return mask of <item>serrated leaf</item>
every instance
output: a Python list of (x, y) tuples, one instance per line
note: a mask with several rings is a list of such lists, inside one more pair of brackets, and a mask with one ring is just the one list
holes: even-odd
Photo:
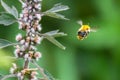
[(0, 24), (2, 24), (6, 26), (10, 25), (16, 22), (17, 21), (15, 17), (12, 15), (8, 13), (2, 13), (0, 16)]
[(48, 71), (44, 69), (44, 73), (45, 73), (48, 79), (49, 80), (55, 80), (55, 79)]
[(55, 37), (67, 36), (65, 35), (68, 35), (62, 32), (59, 32), (59, 30), (53, 30), (55, 31), (46, 32), (45, 34)]
[(1, 4), (6, 11), (11, 14), (17, 19), (18, 19), (18, 13), (17, 9), (13, 6), (12, 8), (7, 5), (3, 0), (1, 0)]
[(45, 12), (43, 13), (46, 17), (47, 16), (60, 19), (66, 20), (70, 20), (64, 17), (66, 16), (53, 12)]
[(57, 12), (64, 11), (69, 9), (69, 7), (65, 5), (61, 5), (61, 3), (57, 3), (59, 4), (56, 4), (52, 7), (54, 8), (49, 9), (47, 12)]
[(47, 34), (44, 34), (44, 37), (51, 42), (60, 48), (65, 50), (65, 47), (60, 43), (53, 37)]
[(0, 49), (3, 48), (10, 46), (12, 46), (16, 44), (17, 43), (13, 43), (9, 41), (4, 39), (0, 39)]

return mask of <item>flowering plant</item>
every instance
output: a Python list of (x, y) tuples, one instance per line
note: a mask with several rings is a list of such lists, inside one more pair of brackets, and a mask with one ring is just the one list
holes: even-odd
[[(65, 49), (65, 47), (54, 38), (57, 37), (66, 36), (66, 34), (62, 32), (59, 32), (59, 30), (56, 30), (44, 33), (41, 33), (42, 27), (40, 22), (42, 18), (42, 16), (48, 16), (60, 19), (62, 19), (69, 20), (62, 15), (56, 12), (58, 12), (63, 11), (69, 9), (69, 7), (64, 5), (58, 4), (54, 5), (53, 8), (50, 9), (44, 12), (41, 11), (42, 1), (43, 0), (19, 0), (19, 1), (22, 5), (22, 12), (19, 14), (16, 8), (17, 7), (12, 6), (12, 8), (6, 4), (3, 0), (1, 0), (1, 4), (5, 10), (5, 12), (1, 12), (0, 19), (0, 24), (2, 24), (5, 26), (11, 25), (12, 24), (16, 22), (19, 24), (18, 30), (19, 29), (25, 31), (25, 34), (19, 33), (17, 34), (16, 39), (17, 43), (14, 43), (4, 39), (0, 39), (0, 48), (3, 48), (9, 46), (14, 46), (15, 48), (14, 54), (16, 59), (21, 58), (24, 60), (23, 67), (20, 67), (14, 63), (13, 62), (13, 66), (10, 69), (10, 75), (2, 76), (2, 79), (0, 80), (5, 80), (6, 78), (13, 77), (17, 77), (18, 79), (19, 80), (29, 79), (30, 80), (55, 80), (47, 71), (39, 66), (36, 62), (36, 61), (40, 61), (39, 60), (42, 56), (41, 52), (38, 51), (36, 45), (40, 45), (42, 40), (45, 39), (49, 40), (51, 42), (57, 46), (63, 49)], [(29, 65), (29, 63), (35, 64), (36, 68), (31, 68)], [(38, 72), (37, 71), (39, 70), (42, 76), (42, 78), (37, 77)]]

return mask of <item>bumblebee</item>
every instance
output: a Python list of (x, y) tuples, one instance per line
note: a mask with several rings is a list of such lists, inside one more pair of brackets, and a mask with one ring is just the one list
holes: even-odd
[(88, 34), (92, 31), (93, 32), (97, 32), (95, 30), (91, 30), (90, 26), (88, 25), (84, 25), (83, 26), (82, 21), (78, 21), (78, 22), (81, 26), (78, 31), (77, 34), (77, 38), (80, 40), (84, 40), (82, 39), (87, 38)]

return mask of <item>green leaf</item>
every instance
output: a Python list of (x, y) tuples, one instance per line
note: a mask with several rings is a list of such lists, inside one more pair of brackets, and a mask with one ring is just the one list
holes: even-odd
[(17, 21), (14, 16), (8, 13), (2, 13), (0, 16), (0, 24), (2, 24), (6, 26), (10, 25), (16, 22)]
[(64, 17), (66, 16), (53, 12), (45, 12), (43, 13), (46, 17), (47, 16), (60, 19), (66, 20), (70, 20)]
[(66, 48), (53, 37), (59, 37), (68, 35), (62, 32), (59, 32), (59, 30), (55, 30), (53, 31), (47, 32), (43, 34), (39, 34), (39, 35), (44, 37), (57, 46), (63, 49), (64, 49)]
[(44, 34), (52, 35), (56, 34), (60, 31), (58, 30), (54, 30), (52, 31), (47, 32)]
[(70, 9), (69, 8), (69, 7), (65, 5), (61, 5), (59, 2), (58, 4), (56, 4), (53, 6), (54, 7), (42, 13), (46, 16), (49, 16), (55, 18), (67, 20), (70, 20), (64, 17), (66, 16), (56, 13), (58, 12), (63, 11)]
[(53, 30), (55, 31), (46, 32), (45, 34), (55, 37), (67, 36), (68, 35), (62, 32), (59, 32), (59, 30)]
[(7, 5), (3, 0), (1, 0), (1, 4), (6, 11), (11, 14), (17, 19), (18, 19), (18, 13), (17, 9), (13, 6), (12, 8)]
[(51, 36), (56, 37), (66, 36), (68, 35), (62, 32), (58, 32), (60, 33), (57, 33)]
[(65, 50), (65, 47), (60, 43), (53, 37), (47, 34), (43, 34), (44, 37), (51, 42), (60, 48)]
[(4, 0), (1, 0), (1, 4), (8, 13), (11, 13), (11, 8), (4, 2), (2, 1)]
[(52, 7), (54, 8), (49, 9), (47, 12), (57, 12), (64, 11), (69, 9), (69, 7), (65, 5), (61, 5), (61, 3), (57, 3), (59, 4), (56, 4)]
[(48, 71), (44, 69), (44, 72), (48, 79), (49, 80), (55, 80), (55, 79)]
[(4, 39), (0, 39), (0, 49), (3, 48), (10, 46), (12, 46), (16, 44), (17, 43), (13, 43), (9, 41)]
[(18, 13), (17, 9), (13, 6), (12, 7), (12, 11), (11, 11), (13, 15), (14, 15), (17, 20), (18, 18)]

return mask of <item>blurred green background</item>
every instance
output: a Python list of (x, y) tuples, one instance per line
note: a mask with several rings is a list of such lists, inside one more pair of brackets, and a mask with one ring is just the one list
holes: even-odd
[[(52, 18), (48, 17), (43, 17), (41, 22), (43, 27), (42, 33), (43, 32), (45, 32), (58, 29), (68, 34), (68, 36), (59, 38), (56, 39), (60, 42), (65, 46), (66, 46), (66, 50), (63, 50), (57, 47), (48, 41), (47, 40), (43, 40), (42, 44), (38, 46), (39, 50), (40, 51), (41, 51), (43, 57), (42, 57), (38, 63), (44, 68), (48, 70), (54, 77), (59, 79), (60, 80), (120, 80), (120, 0), (43, 0), (42, 12), (43, 11), (44, 11), (51, 8), (53, 5), (57, 3), (61, 3), (65, 5), (67, 5), (71, 8), (67, 11), (63, 12), (60, 13), (65, 15), (65, 16), (71, 20), (67, 21)], [(12, 65), (10, 64), (13, 62), (17, 62), (17, 64), (21, 64), (22, 63), (18, 61), (8, 60), (10, 59), (5, 57), (8, 56), (14, 56), (13, 52), (14, 48), (12, 47), (6, 47), (8, 48), (1, 49), (0, 52), (0, 74), (4, 74), (4, 75), (9, 73), (9, 69)], [(18, 30), (18, 25), (16, 22), (15, 24), (8, 26), (6, 26), (0, 25), (0, 38), (9, 40), (10, 41), (15, 42), (15, 38), (16, 34), (23, 31)], [(98, 32), (94, 33), (90, 33), (90, 34), (87, 39), (81, 40), (82, 41), (76, 39), (77, 31), (80, 26), (77, 22), (78, 20), (82, 20), (84, 24), (89, 24), (92, 28), (96, 28)], [(21, 9), (21, 4), (16, 0), (3, 0), (10, 5), (12, 5), (16, 6), (20, 13)], [(0, 11), (3, 11), (3, 9), (0, 4)]]

